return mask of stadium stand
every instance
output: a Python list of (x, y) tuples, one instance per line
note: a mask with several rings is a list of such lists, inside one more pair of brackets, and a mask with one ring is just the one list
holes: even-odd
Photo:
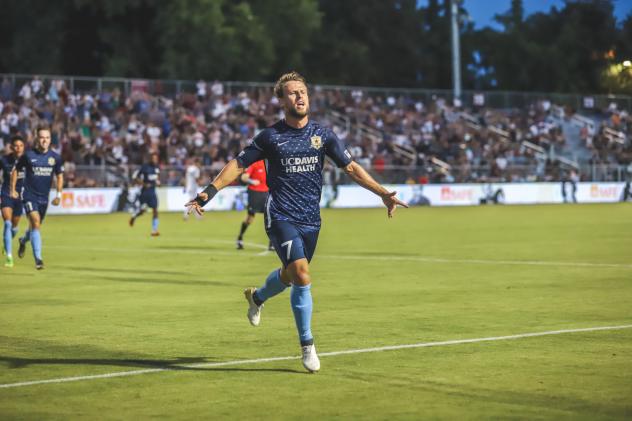
[[(434, 183), (506, 181), (557, 181), (571, 170), (579, 170), (582, 180), (626, 180), (632, 170), (631, 116), (613, 101), (603, 110), (592, 109), (591, 114), (582, 114), (544, 99), (529, 101), (519, 107), (489, 107), (475, 95), (468, 105), (453, 106), (440, 92), (422, 94), (416, 91), (314, 86), (310, 103), (314, 116), (332, 127), (347, 144), (352, 155), (382, 182), (399, 183)], [(199, 157), (207, 175), (212, 176), (237, 154), (258, 131), (283, 116), (268, 84), (230, 85), (218, 82), (189, 82), (186, 89), (170, 90), (156, 82), (134, 81), (112, 86), (74, 81), (70, 87), (65, 77), (16, 79), (5, 75), (0, 86), (0, 148), (6, 148), (11, 134), (21, 132), (32, 142), (32, 129), (43, 119), (53, 126), (53, 147), (60, 151), (66, 163), (67, 182), (70, 187), (84, 187), (121, 185), (150, 152), (158, 152), (165, 169), (163, 175), (165, 185), (181, 185), (187, 157)]]

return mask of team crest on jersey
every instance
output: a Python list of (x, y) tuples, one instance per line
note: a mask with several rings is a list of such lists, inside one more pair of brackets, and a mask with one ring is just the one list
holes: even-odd
[(322, 147), (322, 140), (320, 136), (312, 136), (310, 139), (311, 143), (311, 147), (318, 150), (319, 149)]
[(55, 165), (55, 159), (53, 157), (49, 157), (48, 160), (48, 164), (52, 166)]

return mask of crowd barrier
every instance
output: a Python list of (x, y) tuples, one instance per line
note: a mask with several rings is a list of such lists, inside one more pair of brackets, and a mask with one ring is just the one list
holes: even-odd
[[(577, 183), (575, 192), (572, 184), (568, 183), (564, 184), (565, 198), (562, 189), (562, 183), (526, 183), (522, 184), (502, 183), (492, 184), (454, 184), (432, 185), (398, 185), (386, 186), (391, 190), (396, 190), (400, 199), (412, 205), (449, 206), (462, 206), (494, 203), (505, 204), (552, 204), (568, 202), (587, 203), (601, 203), (618, 202), (623, 198), (624, 183)], [(337, 197), (331, 207), (347, 208), (360, 207), (374, 207), (383, 206), (380, 198), (357, 186), (339, 186)]]
[[(582, 183), (572, 184), (554, 183), (519, 183), (414, 185), (385, 185), (390, 190), (397, 191), (399, 198), (412, 206), (469, 206), (494, 203), (510, 205), (519, 204), (555, 204), (567, 202), (588, 203), (612, 203), (622, 201), (624, 197), (625, 183)], [(118, 188), (94, 188), (90, 189), (68, 189), (63, 192), (60, 206), (49, 206), (48, 214), (88, 214), (109, 213), (126, 208), (127, 198), (134, 198), (135, 192), (124, 192)], [(335, 188), (325, 185), (321, 199), (321, 207), (340, 208), (362, 208), (381, 207), (382, 203), (379, 197), (356, 185), (342, 185)], [(230, 186), (220, 191), (211, 203), (206, 206), (205, 210), (212, 211), (243, 210), (247, 205), (247, 196), (245, 187), (234, 187)], [(190, 199), (181, 187), (163, 187), (158, 189), (159, 211), (168, 212), (183, 211), (185, 203)], [(56, 193), (51, 192), (51, 201)]]

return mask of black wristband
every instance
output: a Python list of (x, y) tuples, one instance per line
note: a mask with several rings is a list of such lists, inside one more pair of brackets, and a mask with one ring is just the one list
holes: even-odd
[(216, 187), (212, 184), (209, 184), (203, 191), (202, 193), (204, 193), (208, 196), (206, 200), (202, 200), (199, 195), (195, 198), (196, 202), (201, 206), (203, 207), (204, 206), (216, 195), (218, 191)]

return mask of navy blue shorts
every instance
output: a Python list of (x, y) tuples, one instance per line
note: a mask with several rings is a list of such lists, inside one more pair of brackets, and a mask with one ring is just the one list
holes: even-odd
[(22, 200), (24, 207), (25, 212), (28, 216), (28, 214), (35, 211), (39, 213), (40, 218), (40, 222), (43, 222), (46, 215), (47, 210), (48, 206), (48, 198), (43, 198), (23, 192), (22, 196)]
[(247, 208), (248, 214), (253, 215), (257, 213), (265, 213), (265, 206), (268, 195), (268, 192), (263, 192), (248, 190), (248, 204)]
[(301, 258), (305, 258), (310, 262), (314, 254), (316, 248), (319, 232), (319, 228), (314, 228), (297, 225), (287, 221), (272, 221), (269, 227), (266, 227), (267, 234), (285, 268), (291, 263)]
[(23, 205), (21, 199), (14, 199), (8, 195), (2, 194), (0, 197), (0, 207), (3, 208), (8, 207), (12, 209), (12, 213), (14, 217), (22, 216), (23, 212)]
[(151, 191), (144, 191), (146, 192), (141, 192), (140, 198), (140, 202), (141, 206), (145, 205), (150, 208), (155, 209), (158, 207), (158, 201), (156, 193)]

